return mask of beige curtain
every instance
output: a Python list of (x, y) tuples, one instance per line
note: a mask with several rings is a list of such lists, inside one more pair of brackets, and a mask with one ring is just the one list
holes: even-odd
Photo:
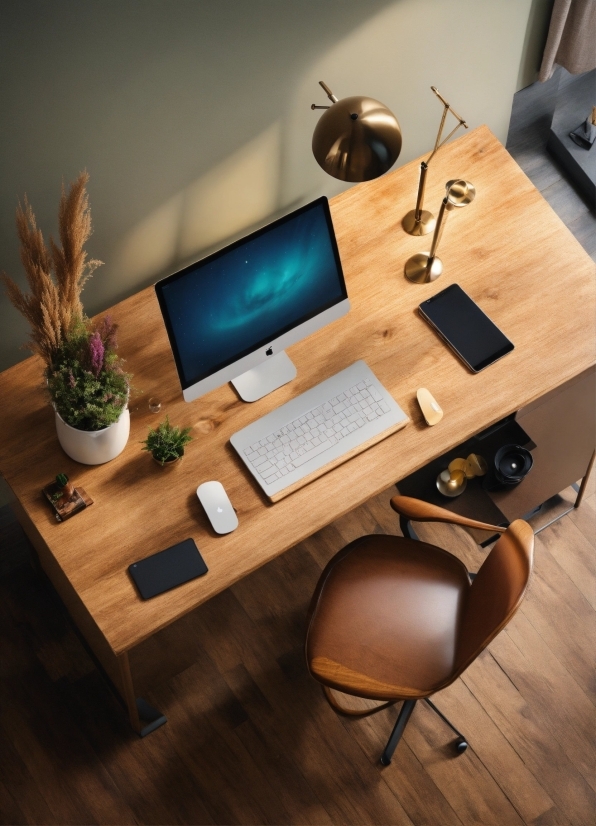
[(538, 80), (545, 82), (552, 76), (556, 64), (561, 65), (573, 74), (579, 74), (596, 68), (596, 0), (555, 0), (545, 49)]

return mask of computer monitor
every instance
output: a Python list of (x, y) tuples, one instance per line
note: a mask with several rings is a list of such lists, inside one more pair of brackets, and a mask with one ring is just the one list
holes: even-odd
[(244, 401), (255, 401), (295, 377), (296, 369), (284, 349), (347, 313), (350, 307), (327, 199), (322, 197), (211, 255), (158, 282), (155, 287), (186, 401), (191, 401), (230, 380)]

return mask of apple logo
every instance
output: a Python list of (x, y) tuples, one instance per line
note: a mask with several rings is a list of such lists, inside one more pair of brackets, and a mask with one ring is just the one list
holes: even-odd
[(272, 347), (270, 346), (265, 352), (266, 356), (271, 356), (273, 353)]
[(223, 511), (223, 509), (222, 508), (218, 506), (217, 511), (218, 513), (222, 513)]

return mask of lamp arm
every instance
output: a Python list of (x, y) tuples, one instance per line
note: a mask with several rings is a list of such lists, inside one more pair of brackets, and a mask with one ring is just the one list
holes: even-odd
[(319, 84), (323, 89), (326, 93), (329, 99), (334, 103), (338, 102), (338, 99), (333, 93), (330, 89), (323, 81), (319, 81)]
[[(427, 159), (421, 162), (419, 184), (415, 209), (407, 214), (404, 219), (404, 227), (406, 231), (412, 234), (424, 234), (427, 230), (420, 232), (415, 231), (420, 229), (423, 212), (423, 206), (427, 173), (429, 163), (437, 152), (453, 135), (462, 124), (467, 129), (468, 125), (452, 108), (449, 103), (445, 100), (435, 87), (429, 87), (443, 104), (443, 110), (433, 150)], [(441, 139), (447, 115), (450, 110), (459, 121), (443, 141)], [(429, 214), (428, 218), (432, 220), (433, 216)], [(328, 89), (321, 83), (322, 87)]]
[[(448, 141), (458, 128), (463, 125), (467, 130), (468, 126), (464, 119), (460, 117), (446, 100), (442, 96), (438, 91), (436, 87), (432, 86), (430, 87), (433, 92), (443, 104), (444, 108), (434, 148), (426, 163), (427, 165), (439, 149)], [(442, 142), (441, 137), (446, 117), (448, 111), (450, 111), (459, 122), (444, 140)]]
[(439, 147), (441, 137), (445, 122), (447, 113), (449, 110), (449, 105), (444, 106), (444, 107), (436, 139), (434, 147), (432, 152), (427, 162), (428, 163), (437, 151)]

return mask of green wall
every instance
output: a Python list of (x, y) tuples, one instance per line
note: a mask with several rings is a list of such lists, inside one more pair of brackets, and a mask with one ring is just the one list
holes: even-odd
[[(89, 188), (94, 228), (88, 252), (105, 262), (84, 290), (86, 312), (95, 313), (275, 215), (322, 194), (333, 195), (342, 188), (319, 169), (310, 152), (311, 134), (318, 115), (309, 104), (326, 100), (316, 81), (324, 79), (339, 97), (362, 93), (382, 100), (396, 113), (405, 135), (400, 164), (430, 149), (442, 109), (428, 88), (433, 83), (474, 127), (485, 122), (504, 142), (526, 42), (531, 0), (212, 0), (23, 0), (4, 5), (0, 30), (0, 164), (0, 268), (22, 280), (13, 216), (18, 199), (27, 193), (44, 233), (55, 233), (59, 188), (86, 167), (91, 176)], [(26, 324), (2, 295), (0, 299), (0, 370), (25, 357)]]

